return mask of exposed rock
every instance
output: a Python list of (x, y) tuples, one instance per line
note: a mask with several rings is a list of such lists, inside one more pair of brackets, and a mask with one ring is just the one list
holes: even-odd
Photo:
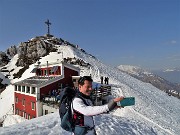
[(29, 68), (29, 66), (25, 66), (21, 69), (20, 69), (18, 73), (13, 74), (14, 78), (12, 79), (19, 78), (20, 78), (25, 71)]
[(36, 48), (37, 46), (37, 55), (38, 57), (42, 57), (42, 56), (46, 55), (48, 50), (45, 48), (50, 48), (47, 43), (47, 46), (44, 41), (38, 41), (37, 44)]
[(17, 48), (14, 44), (14, 46), (11, 46), (11, 47), (6, 50), (8, 51), (6, 51), (8, 55), (12, 57), (16, 55), (17, 53)]
[(18, 66), (27, 66), (31, 64), (36, 62), (41, 57), (48, 55), (51, 52), (56, 51), (54, 44), (54, 43), (61, 44), (62, 44), (62, 40), (55, 38), (51, 36), (50, 37), (46, 36), (41, 36), (33, 38), (27, 42), (24, 42), (20, 43), (18, 50), (18, 52), (19, 58), (17, 63), (15, 64)]
[(0, 54), (0, 67), (1, 67), (7, 64), (10, 60), (6, 54), (6, 53), (1, 51)]

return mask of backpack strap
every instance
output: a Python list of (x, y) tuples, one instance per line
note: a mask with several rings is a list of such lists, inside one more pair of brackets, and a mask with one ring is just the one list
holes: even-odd
[[(78, 126), (84, 126), (84, 115), (77, 111), (73, 109), (73, 103), (72, 105), (72, 112), (73, 110), (72, 114), (73, 120), (75, 125)], [(77, 93), (75, 97), (73, 98), (80, 98), (83, 102), (85, 105), (89, 106), (89, 104), (87, 104), (87, 103), (83, 97)]]
[[(94, 133), (96, 133), (94, 129), (95, 127), (96, 126), (91, 127), (87, 126), (84, 125), (84, 115), (80, 113), (73, 109), (74, 113), (73, 116), (74, 121), (75, 125), (75, 128), (78, 127), (76, 128), (81, 128), (81, 131), (83, 129), (84, 130), (84, 134), (85, 134), (90, 130), (94, 130)], [(88, 106), (90, 106), (89, 103), (88, 105), (86, 101), (78, 92), (75, 97), (76, 99), (76, 97), (82, 99), (83, 103)], [(74, 119), (74, 115), (76, 118), (79, 117), (79, 119)], [(75, 133), (76, 131), (74, 128)], [(73, 108), (73, 106), (71, 107)], [(94, 120), (93, 121), (94, 123)]]

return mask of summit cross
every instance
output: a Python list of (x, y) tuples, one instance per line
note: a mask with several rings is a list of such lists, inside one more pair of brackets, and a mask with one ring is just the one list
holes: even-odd
[(47, 24), (48, 28), (48, 33), (46, 34), (50, 35), (50, 27), (49, 27), (51, 24), (48, 18), (47, 21), (44, 23)]

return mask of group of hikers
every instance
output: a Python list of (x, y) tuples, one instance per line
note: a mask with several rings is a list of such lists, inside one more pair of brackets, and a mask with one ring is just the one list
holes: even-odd
[(109, 77), (105, 77), (101, 76), (100, 79), (101, 79), (101, 83), (102, 85), (104, 80), (104, 84), (107, 84), (108, 86), (109, 82)]
[[(117, 102), (121, 101), (125, 97), (118, 97), (110, 100), (107, 104), (98, 106), (93, 106), (92, 100), (91, 100), (90, 96), (93, 90), (92, 85), (93, 80), (92, 80), (91, 76), (82, 76), (78, 81), (78, 90), (76, 91), (70, 88), (65, 88), (61, 98), (60, 103), (59, 112), (61, 120), (61, 127), (67, 131), (71, 132), (75, 135), (96, 135), (95, 126), (93, 116), (104, 113), (107, 113), (121, 106), (117, 106)], [(106, 84), (108, 84), (108, 81), (106, 81)]]

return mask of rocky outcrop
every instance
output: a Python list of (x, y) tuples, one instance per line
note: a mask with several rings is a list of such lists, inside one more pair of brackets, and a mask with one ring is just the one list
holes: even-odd
[(59, 41), (57, 38), (44, 36), (40, 36), (32, 39), (27, 42), (21, 42), (18, 49), (18, 54), (19, 58), (16, 64), (18, 66), (27, 66), (31, 64), (36, 62), (41, 57), (48, 55), (51, 52), (56, 51), (54, 44), (54, 43), (61, 44), (62, 44), (62, 42), (59, 38)]
[(5, 52), (0, 52), (0, 67), (1, 67), (7, 64), (10, 60)]
[(8, 51), (6, 51), (9, 56), (12, 57), (16, 55), (18, 50), (17, 51), (17, 47), (14, 45), (12, 46), (11, 47), (6, 50)]

